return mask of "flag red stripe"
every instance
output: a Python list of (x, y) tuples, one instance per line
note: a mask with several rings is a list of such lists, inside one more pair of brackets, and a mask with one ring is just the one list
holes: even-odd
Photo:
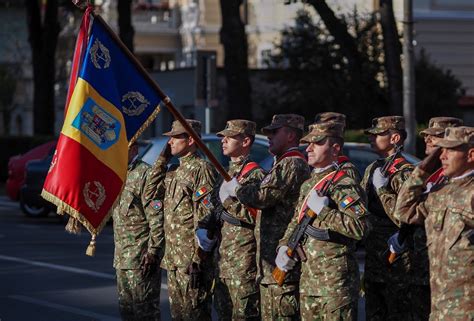
[[(123, 182), (117, 174), (101, 162), (86, 148), (74, 140), (66, 136), (61, 134), (57, 147), (56, 154), (59, 158), (53, 157), (53, 163), (56, 162), (53, 166), (45, 181), (44, 189), (58, 198), (82, 214), (91, 224), (96, 229), (106, 216), (120, 193)], [(101, 188), (97, 186), (95, 182), (99, 183), (103, 186), (105, 193), (105, 199), (96, 212), (87, 204), (84, 191), (88, 182), (90, 192), (89, 197), (95, 205), (97, 200), (97, 195), (101, 195)]]
[(82, 20), (80, 28), (76, 42), (71, 70), (69, 85), (66, 101), (64, 115), (66, 115), (71, 97), (73, 93), (77, 79), (79, 71), (81, 67), (81, 62), (83, 61), (84, 57), (85, 50), (87, 46), (88, 38), (90, 23), (90, 13), (92, 12), (93, 8), (90, 4), (87, 8)]

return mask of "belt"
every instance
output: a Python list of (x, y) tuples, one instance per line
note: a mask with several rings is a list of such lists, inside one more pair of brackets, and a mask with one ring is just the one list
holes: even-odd
[(350, 245), (354, 240), (343, 235), (339, 233), (326, 229), (322, 229), (316, 228), (310, 225), (308, 225), (306, 229), (305, 234), (317, 240), (330, 242), (339, 244), (344, 245)]
[(245, 222), (236, 218), (229, 213), (227, 211), (223, 210), (220, 216), (222, 220), (232, 225), (238, 226), (244, 228), (251, 229), (253, 230), (255, 226), (255, 225)]

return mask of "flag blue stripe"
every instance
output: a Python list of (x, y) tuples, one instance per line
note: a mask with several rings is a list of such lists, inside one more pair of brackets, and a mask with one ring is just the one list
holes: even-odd
[(94, 20), (91, 30), (89, 41), (83, 64), (80, 73), (80, 77), (87, 81), (102, 96), (117, 108), (122, 113), (124, 118), (127, 138), (129, 141), (135, 134), (152, 113), (161, 100), (156, 92), (143, 77), (130, 60), (122, 51), (98, 20)]

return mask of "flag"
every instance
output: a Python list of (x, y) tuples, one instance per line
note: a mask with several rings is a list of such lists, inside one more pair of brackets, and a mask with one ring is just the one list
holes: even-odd
[(111, 214), (114, 205), (121, 193), (127, 175), (128, 157), (128, 146), (133, 143), (158, 113), (161, 96), (134, 60), (100, 17), (94, 17), (89, 6), (84, 16), (75, 49), (68, 96), (66, 104), (64, 122), (53, 158), (42, 191), (42, 197), (56, 205), (60, 214), (66, 213), (70, 215), (69, 227), (80, 223), (93, 235), (87, 253), (93, 255), (95, 248), (95, 240)]

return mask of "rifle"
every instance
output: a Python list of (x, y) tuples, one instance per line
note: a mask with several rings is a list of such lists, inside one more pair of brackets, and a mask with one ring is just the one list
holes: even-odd
[[(306, 262), (307, 258), (302, 247), (302, 243), (303, 243), (306, 237), (305, 233), (308, 226), (312, 224), (317, 214), (308, 207), (305, 211), (305, 214), (292, 233), (287, 244), (288, 248), (287, 252), (286, 252), (289, 257), (296, 260), (299, 258), (302, 262)], [(341, 169), (341, 166), (336, 162), (332, 163), (336, 170), (335, 174), (331, 178), (330, 180), (325, 181), (321, 189), (317, 191), (319, 196), (328, 196), (329, 188), (332, 186), (337, 175)], [(279, 286), (282, 286), (287, 273), (276, 266), (272, 273), (273, 277)]]

